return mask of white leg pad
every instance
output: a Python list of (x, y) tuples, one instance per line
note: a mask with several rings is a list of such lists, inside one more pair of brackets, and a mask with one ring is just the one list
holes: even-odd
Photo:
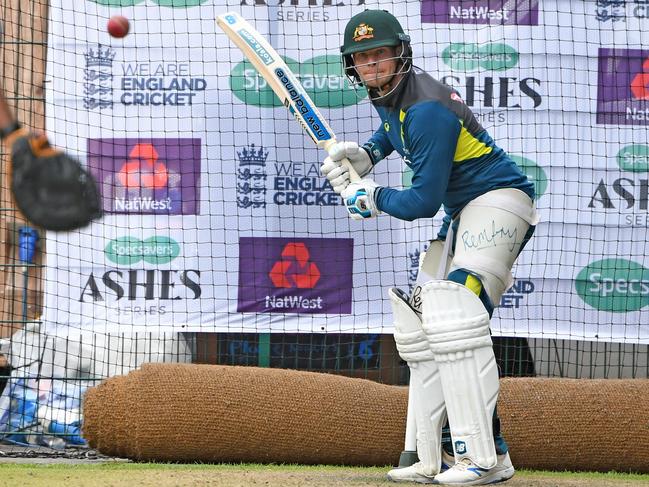
[(434, 279), (446, 279), (451, 263), (452, 257), (449, 253), (450, 251), (450, 246), (445, 245), (445, 241), (440, 240), (431, 241), (427, 250), (420, 255), (419, 265), (417, 279), (415, 287), (412, 292), (409, 302), (413, 309), (421, 316), (422, 311), (421, 306), (421, 285), (424, 283)]
[(489, 329), (490, 321), (488, 313), (477, 296), (466, 287), (451, 281), (430, 281), (423, 286), (422, 294), (423, 308), (423, 328), (429, 341), (440, 375), (456, 458), (458, 462), (466, 456), (481, 468), (490, 469), (496, 465), (497, 460), (493, 436), (493, 426), (492, 419), (498, 396), (499, 388), (498, 372)]
[(438, 367), (434, 360), (427, 337), (422, 328), (421, 321), (418, 315), (407, 302), (408, 298), (404, 293), (394, 288), (388, 291), (392, 306), (395, 330), (394, 335), (397, 348), (402, 359), (406, 361), (410, 369), (410, 400), (415, 417), (417, 444), (417, 450), (420, 461), (417, 469), (422, 475), (433, 476), (440, 472), (441, 464), (441, 435), (443, 424), (446, 419), (445, 405)]

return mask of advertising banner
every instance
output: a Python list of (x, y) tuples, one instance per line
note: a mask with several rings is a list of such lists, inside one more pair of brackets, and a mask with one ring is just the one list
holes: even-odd
[[(644, 34), (649, 27), (647, 2), (496, 1), (385, 1), (155, 0), (86, 0), (76, 3), (73, 16), (64, 0), (53, 0), (50, 7), (46, 95), (47, 131), (53, 143), (79, 158), (98, 181), (105, 217), (79, 232), (47, 234), (44, 322), (54, 333), (160, 331), (324, 333), (390, 333), (394, 329), (387, 289), (394, 286), (410, 291), (415, 284), (419, 259), (441, 226), (441, 212), (432, 219), (409, 222), (386, 216), (363, 222), (350, 220), (340, 198), (319, 172), (324, 153), (315, 148), (260, 75), (215, 24), (216, 15), (233, 9), (253, 23), (285, 59), (341, 140), (366, 141), (381, 124), (363, 88), (355, 88), (343, 72), (338, 51), (347, 19), (366, 8), (384, 8), (396, 14), (411, 37), (415, 64), (455, 89), (477, 118), (535, 184), (541, 221), (514, 268), (514, 285), (505, 293), (491, 323), (495, 335), (649, 343), (649, 266), (646, 261), (649, 218), (649, 52)], [(375, 166), (373, 176), (379, 185), (405, 189), (411, 185), (412, 173), (395, 153)], [(131, 32), (122, 39), (111, 38), (105, 28), (109, 16), (119, 13), (131, 19)]]

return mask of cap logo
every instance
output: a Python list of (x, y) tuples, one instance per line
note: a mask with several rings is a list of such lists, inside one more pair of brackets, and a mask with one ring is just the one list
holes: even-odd
[(358, 42), (365, 39), (372, 39), (374, 36), (373, 32), (374, 28), (364, 23), (359, 24), (354, 31), (353, 37), (353, 41)]

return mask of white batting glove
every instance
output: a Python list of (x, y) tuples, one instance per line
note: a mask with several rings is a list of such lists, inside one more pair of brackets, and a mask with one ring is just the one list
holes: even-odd
[(338, 142), (331, 147), (328, 152), (328, 156), (323, 162), (320, 169), (323, 176), (327, 177), (335, 192), (339, 194), (350, 184), (350, 178), (348, 168), (342, 165), (341, 160), (347, 158), (354, 169), (361, 177), (369, 173), (373, 166), (372, 161), (367, 151), (355, 142)]
[(372, 179), (366, 178), (358, 182), (350, 183), (342, 193), (341, 195), (351, 218), (361, 220), (375, 217), (382, 212), (376, 207), (375, 195), (380, 186), (375, 183)]

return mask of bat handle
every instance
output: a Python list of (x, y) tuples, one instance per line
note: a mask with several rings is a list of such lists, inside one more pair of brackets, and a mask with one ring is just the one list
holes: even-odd
[[(349, 172), (351, 182), (357, 182), (361, 180), (361, 178), (352, 165), (350, 161), (346, 157), (340, 161), (343, 165), (347, 167)], [(337, 142), (336, 139), (333, 138), (326, 141), (321, 147), (328, 152), (329, 148)]]

